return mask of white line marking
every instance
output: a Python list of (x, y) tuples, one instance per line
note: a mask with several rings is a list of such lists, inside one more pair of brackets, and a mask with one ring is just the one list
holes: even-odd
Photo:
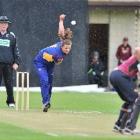
[(67, 110), (62, 112), (67, 113), (82, 114), (90, 114), (94, 113), (101, 114), (103, 112), (97, 111), (75, 111)]
[(53, 133), (49, 132), (51, 133), (47, 133), (47, 135), (57, 137), (60, 135)]
[(45, 133), (47, 134), (47, 135), (55, 137), (62, 136), (78, 136), (85, 137), (89, 137), (91, 135), (84, 133), (72, 133), (68, 134), (70, 133), (61, 134), (57, 134), (52, 132)]

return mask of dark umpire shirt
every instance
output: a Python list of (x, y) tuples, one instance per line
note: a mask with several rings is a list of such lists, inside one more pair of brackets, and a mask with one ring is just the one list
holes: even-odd
[(20, 63), (20, 60), (19, 51), (16, 45), (16, 38), (13, 32), (8, 32), (3, 35), (0, 33), (0, 63), (13, 64), (15, 63), (18, 64)]

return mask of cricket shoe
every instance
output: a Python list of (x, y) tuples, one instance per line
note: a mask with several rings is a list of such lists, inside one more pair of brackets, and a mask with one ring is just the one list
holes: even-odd
[(115, 124), (112, 131), (116, 133), (122, 133), (122, 129), (120, 128), (121, 127)]
[(125, 128), (123, 132), (124, 135), (133, 135), (140, 134), (140, 131), (136, 129), (132, 130), (128, 128)]
[(43, 111), (43, 112), (47, 112), (48, 110), (51, 106), (51, 104), (49, 103), (45, 105), (44, 104)]
[(15, 108), (15, 104), (14, 103), (10, 103), (8, 104), (9, 108)]

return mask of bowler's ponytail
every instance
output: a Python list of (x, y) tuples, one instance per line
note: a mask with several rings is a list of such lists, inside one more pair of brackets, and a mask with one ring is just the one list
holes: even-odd
[(61, 40), (70, 39), (68, 40), (72, 39), (73, 35), (73, 33), (70, 28), (66, 28), (64, 32), (64, 35), (58, 34), (58, 35)]

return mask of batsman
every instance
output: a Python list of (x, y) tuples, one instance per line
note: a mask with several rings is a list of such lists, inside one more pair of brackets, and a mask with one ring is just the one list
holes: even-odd
[(113, 130), (116, 132), (126, 133), (133, 134), (135, 133), (136, 124), (137, 122), (140, 110), (140, 95), (135, 91), (136, 87), (136, 85), (133, 79), (136, 75), (137, 77), (137, 73), (140, 72), (140, 47), (136, 47), (138, 48), (135, 48), (134, 54), (127, 60), (119, 66), (113, 70), (110, 76), (110, 81), (114, 88), (117, 92), (120, 97), (124, 102), (120, 110), (120, 113), (118, 119), (115, 124)]

